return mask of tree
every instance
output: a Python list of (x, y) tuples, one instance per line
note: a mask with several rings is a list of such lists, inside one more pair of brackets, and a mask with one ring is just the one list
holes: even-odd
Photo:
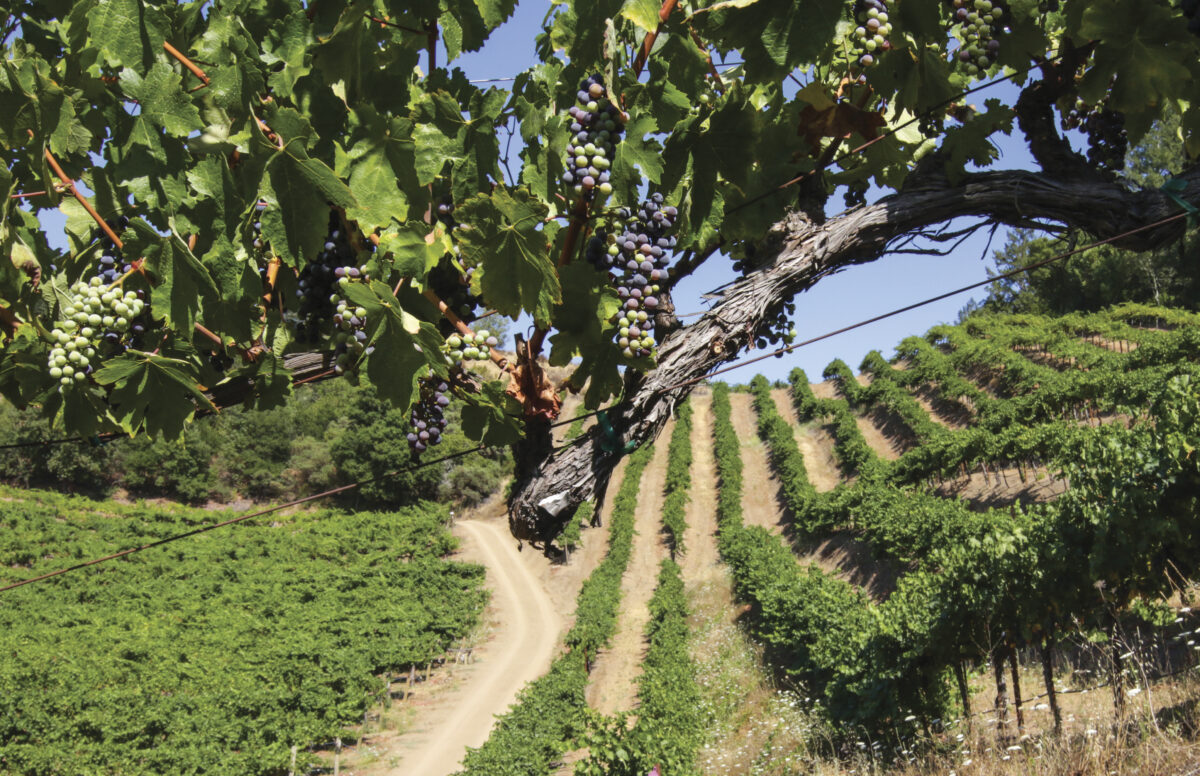
[[(843, 266), (874, 260), (900, 241), (924, 238), (934, 246), (952, 218), (1117, 237), (1121, 248), (1144, 250), (1169, 244), (1184, 231), (1181, 220), (1145, 228), (1180, 211), (1165, 192), (1135, 189), (1115, 177), (1125, 139), (1136, 144), (1169, 105), (1180, 113), (1180, 138), (1192, 156), (1200, 151), (1200, 43), (1173, 2), (966, 0), (742, 1), (572, 0), (554, 5), (534, 46), (541, 60), (506, 89), (471, 84), (450, 65), (462, 52), (479, 49), (516, 6), (511, 0), (153, 2), (149, 0), (54, 0), (0, 18), (6, 60), (0, 72), (3, 244), (14, 260), (0, 267), (0, 314), (6, 333), (0, 389), (18, 405), (39, 404), (66, 429), (176, 435), (198, 408), (279, 402), (297, 379), (333, 372), (368, 381), (404, 414), (426, 378), (453, 382), (465, 430), (488, 443), (515, 443), (518, 474), (510, 505), (513, 534), (538, 541), (554, 536), (582, 500), (601, 494), (620, 449), (653, 437), (694, 383), (750, 346), (781, 337), (792, 297)], [(472, 379), (447, 361), (485, 353), (486, 343), (458, 342), (484, 310), (531, 315), (535, 327), (505, 381)], [(548, 429), (560, 403), (536, 359), (562, 366), (579, 359), (568, 389), (585, 388), (589, 408), (619, 398), (608, 419), (566, 450), (553, 452)], [(705, 315), (685, 327), (675, 318), (669, 287), (720, 252), (731, 254), (744, 271)], [(1022, 132), (1039, 169), (993, 170), (995, 135)], [(991, 96), (972, 108), (964, 90), (1003, 73), (1022, 87), (1013, 105)], [(54, 206), (66, 212), (71, 255), (52, 251), (36, 214)], [(1054, 118), (1074, 110), (1097, 141), (1088, 157), (1074, 152)], [(618, 240), (642, 211), (647, 231), (674, 222), (672, 234), (652, 235), (650, 271), (637, 240)], [(1190, 202), (1200, 194), (1200, 173), (1192, 166), (1177, 176), (1175, 195)], [(833, 216), (829, 198), (840, 190), (860, 204)], [(658, 247), (675, 250), (668, 277), (662, 276)], [(520, 171), (512, 175), (509, 138), (519, 139)], [(886, 193), (870, 205), (861, 201), (870, 183)], [(719, 72), (714, 55), (745, 63)], [(112, 222), (100, 227), (87, 207)]]

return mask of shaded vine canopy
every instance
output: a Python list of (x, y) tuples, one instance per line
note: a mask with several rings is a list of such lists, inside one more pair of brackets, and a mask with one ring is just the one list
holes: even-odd
[[(676, 223), (668, 249), (690, 273), (718, 247), (740, 258), (797, 204), (797, 188), (780, 185), (810, 172), (804, 192), (822, 207), (833, 192), (897, 191), (921, 159), (934, 154), (950, 179), (997, 159), (996, 137), (1014, 131), (1017, 107), (991, 96), (956, 98), (973, 85), (1007, 74), (1020, 86), (1058, 66), (1056, 101), (1066, 132), (1101, 114), (1121, 120), (1121, 135), (1100, 135), (1099, 147), (1137, 141), (1166, 110), (1180, 116), (1180, 143), (1200, 154), (1200, 41), (1173, 0), (869, 0), (667, 0), (569, 0), (554, 2), (530, 48), (539, 62), (507, 84), (471, 84), (454, 60), (480, 48), (517, 7), (512, 0), (337, 1), (256, 0), (44, 0), (0, 16), (4, 53), (0, 76), (1, 194), (0, 324), (4, 333), (0, 389), (15, 405), (37, 405), (71, 433), (122, 432), (174, 436), (193, 415), (232, 400), (270, 407), (290, 394), (298, 353), (321, 353), (315, 372), (365, 377), (383, 396), (406, 408), (421, 398), (422, 377), (453, 381), (460, 359), (488, 358), (488, 345), (463, 341), (476, 314), (528, 315), (536, 325), (530, 348), (573, 368), (592, 408), (622, 392), (622, 369), (651, 370), (654, 344), (629, 330), (654, 325), (625, 315), (631, 288), (615, 287), (606, 268), (583, 259), (595, 245), (621, 256), (615, 236), (653, 191)], [(535, 377), (519, 372), (510, 382), (457, 383), (467, 433), (493, 443), (516, 439), (522, 415), (554, 414)], [(41, 215), (56, 209), (65, 215), (66, 253)], [(655, 269), (654, 287), (665, 302), (680, 273)]]

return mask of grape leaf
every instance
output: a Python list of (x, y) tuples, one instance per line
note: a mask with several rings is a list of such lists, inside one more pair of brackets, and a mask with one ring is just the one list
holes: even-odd
[(264, 168), (264, 173), (259, 185), (258, 196), (268, 204), (261, 216), (262, 231), (279, 257), (290, 266), (299, 267), (320, 248), (327, 228), (330, 204), (345, 208), (353, 208), (358, 203), (350, 190), (325, 163), (309, 157), (300, 139), (290, 141), (281, 135), (282, 149), (271, 143), (257, 130), (258, 146), (270, 149), (271, 155)]
[(548, 209), (524, 187), (511, 192), (499, 188), (491, 196), (479, 195), (462, 204), (455, 213), (465, 225), (458, 232), (464, 263), (479, 267), (476, 277), (486, 302), (499, 312), (514, 318), (523, 310), (531, 313), (538, 325), (548, 324), (554, 305), (561, 301), (561, 288), (542, 228)]
[(197, 109), (182, 87), (182, 77), (164, 63), (156, 61), (144, 78), (131, 69), (123, 70), (120, 77), (123, 91), (139, 101), (140, 117), (150, 121), (176, 136), (183, 137), (203, 126)]
[(389, 287), (377, 280), (369, 283), (353, 282), (341, 284), (340, 291), (353, 303), (366, 309), (368, 342), (375, 350), (365, 357), (365, 371), (370, 381), (376, 388), (380, 396), (405, 409), (410, 407), (416, 395), (416, 387), (419, 376), (427, 371), (428, 366), (440, 367), (444, 372), (444, 363), (441, 351), (442, 338), (432, 324), (422, 321), (403, 309)]
[(130, 351), (125, 355), (110, 359), (92, 376), (98, 385), (113, 387), (108, 400), (110, 414), (122, 429), (131, 434), (143, 431), (152, 436), (177, 437), (182, 431), (184, 424), (194, 413), (197, 405), (214, 412), (218, 410), (201, 390), (197, 382), (197, 372), (194, 365), (182, 360), (138, 351)]
[(145, 74), (162, 50), (162, 44), (170, 33), (169, 21), (161, 10), (141, 0), (100, 0), (88, 13), (88, 31), (91, 39), (99, 48), (108, 64), (115, 68), (128, 67)]

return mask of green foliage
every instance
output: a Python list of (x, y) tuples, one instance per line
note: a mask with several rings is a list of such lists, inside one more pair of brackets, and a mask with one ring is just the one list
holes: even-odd
[[(180, 441), (147, 438), (117, 439), (100, 447), (78, 442), (6, 450), (0, 457), (0, 480), (19, 485), (37, 484), (101, 494), (120, 487), (137, 496), (167, 497), (186, 502), (225, 501), (237, 497), (261, 500), (301, 497), (401, 468), (410, 462), (407, 415), (376, 398), (373, 392), (339, 380), (312, 385), (292, 396), (285, 405), (268, 410), (230, 409), (190, 425)], [(511, 470), (510, 455), (505, 448), (485, 448), (482, 452), (401, 477), (368, 484), (362, 495), (350, 494), (343, 498), (349, 505), (394, 506), (428, 498), (471, 507), (493, 494)], [(19, 412), (0, 403), (0, 416), (10, 420), (0, 432), (1, 444), (44, 440), (54, 433), (34, 412)], [(452, 405), (449, 411), (450, 429), (432, 457), (468, 448), (460, 427), (459, 409)]]
[[(0, 648), (13, 657), (0, 666), (0, 760), (10, 774), (286, 772), (293, 744), (301, 749), (344, 735), (383, 691), (384, 677), (433, 658), (475, 626), (486, 602), (483, 568), (441, 559), (456, 546), (444, 527), (446, 509), (426, 504), (390, 514), (315, 512), (272, 518), (140, 553), (100, 569), (10, 591), (0, 612)], [(20, 580), (118, 549), (142, 544), (222, 519), (216, 512), (94, 502), (47, 493), (5, 490), (0, 545), (0, 584)]]
[(662, 522), (672, 557), (685, 552), (684, 535), (686, 528), (686, 509), (690, 500), (689, 491), (691, 482), (692, 450), (691, 436), (692, 426), (691, 419), (692, 411), (690, 405), (685, 401), (676, 408), (676, 422), (669, 442), (667, 468), (663, 493)]
[[(648, 184), (680, 208), (680, 248), (702, 252), (718, 240), (737, 253), (780, 220), (795, 200), (779, 195), (780, 183), (826, 166), (840, 144), (871, 142), (858, 163), (827, 168), (822, 197), (838, 188), (900, 190), (918, 158), (937, 151), (952, 177), (996, 159), (995, 138), (1013, 131), (1014, 107), (990, 98), (979, 111), (933, 124), (952, 122), (933, 138), (901, 122), (941, 107), (978, 82), (1006, 73), (1027, 81), (1026, 70), (1070, 44), (1091, 46), (1075, 92), (1122, 112), (1136, 144), (1165, 116), (1193, 156), (1200, 151), (1200, 45), (1171, 1), (1067, 0), (1051, 13), (1016, 3), (999, 37), (1000, 51), (980, 65), (957, 62), (961, 39), (947, 32), (953, 8), (940, 0), (904, 0), (890, 18), (889, 49), (862, 68), (849, 43), (856, 22), (850, 3), (740, 0), (681, 9), (662, 21), (650, 0), (556, 3), (530, 39), (537, 63), (515, 77), (511, 90), (470, 83), (455, 66), (462, 53), (487, 47), (492, 32), (513, 15), (516, 0), (429, 0), (315, 5), (296, 0), (225, 0), (184, 6), (162, 0), (76, 0), (25, 4), (2, 20), (0, 250), (0, 303), (14, 332), (0, 353), (0, 391), (17, 406), (34, 406), (74, 434), (110, 429), (177, 438), (210, 392), (253, 379), (256, 397), (269, 405), (291, 388), (283, 356), (307, 348), (331, 351), (331, 325), (312, 343), (297, 340), (296, 273), (316, 260), (333, 207), (370, 281), (347, 283), (343, 292), (364, 309), (371, 348), (356, 369), (384, 398), (405, 412), (419, 376), (446, 371), (438, 346), (439, 314), (422, 293), (439, 263), (473, 267), (472, 291), (510, 320), (526, 313), (549, 333), (554, 364), (577, 363), (575, 384), (589, 380), (587, 402), (591, 408), (622, 390), (622, 359), (612, 344), (616, 298), (592, 269), (564, 249), (580, 243), (563, 217), (574, 211), (592, 218), (600, 212), (562, 188), (563, 151), (571, 137), (564, 111), (583, 76), (600, 73), (608, 92), (622, 95), (624, 138), (613, 151), (610, 207), (632, 206)], [(146, 293), (153, 343), (106, 359), (89, 379), (62, 391), (44, 368), (49, 343), (45, 335), (61, 317), (61, 291), (94, 268), (100, 246), (84, 207), (63, 193), (46, 153), (85, 186), (102, 217), (130, 216), (122, 230), (126, 260), (145, 259), (123, 288)], [(479, 399), (468, 426), (474, 438), (512, 436), (506, 401), (498, 390)], [(70, 256), (56, 256), (41, 215), (50, 209), (65, 213)], [(708, 61), (712, 52), (741, 61), (713, 97)], [(1155, 299), (1185, 301), (1167, 271), (1153, 273)], [(269, 306), (259, 274), (272, 258), (283, 266)], [(454, 203), (457, 229), (426, 216), (439, 202)], [(215, 348), (236, 362), (218, 373), (208, 364)], [(811, 83), (797, 93), (785, 80), (802, 71)], [(1112, 289), (1081, 289), (1087, 298), (1111, 299)], [(652, 30), (659, 32), (645, 58), (635, 56)], [(1142, 153), (1134, 165), (1159, 167), (1155, 153)], [(519, 134), (521, 159), (510, 158), (510, 141)]]

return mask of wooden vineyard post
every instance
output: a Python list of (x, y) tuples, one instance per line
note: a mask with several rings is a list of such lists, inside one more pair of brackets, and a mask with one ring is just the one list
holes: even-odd
[(968, 731), (972, 728), (969, 688), (967, 682), (966, 671), (962, 660), (960, 660), (955, 662), (954, 669), (963, 708), (963, 717), (966, 722)]
[(339, 776), (340, 772), (340, 757), (342, 746), (342, 742), (339, 736), (335, 740), (335, 751), (333, 772), (334, 776)]
[(1017, 651), (1015, 646), (1008, 646), (1008, 654), (1011, 670), (1013, 695), (1018, 732), (1023, 732), (1025, 726), (1024, 723), (1018, 666)]
[(1054, 721), (1054, 731), (1056, 735), (1061, 734), (1061, 713), (1058, 705), (1057, 694), (1053, 679), (1052, 649), (1050, 632), (1048, 630), (1043, 636), (1040, 647), (1043, 677), (1049, 704)]
[(995, 707), (1000, 725), (1007, 725), (1007, 714), (1008, 708), (1007, 689), (1005, 677), (1005, 673), (1003, 645), (998, 645), (993, 652), (993, 664), (996, 688)]
[(405, 696), (406, 701), (410, 695), (411, 697), (413, 685), (415, 680), (415, 664), (411, 664), (408, 676), (407, 686)]
[(289, 770), (289, 776), (295, 776), (296, 763), (297, 757), (298, 747), (294, 744), (291, 748), (291, 762)]

